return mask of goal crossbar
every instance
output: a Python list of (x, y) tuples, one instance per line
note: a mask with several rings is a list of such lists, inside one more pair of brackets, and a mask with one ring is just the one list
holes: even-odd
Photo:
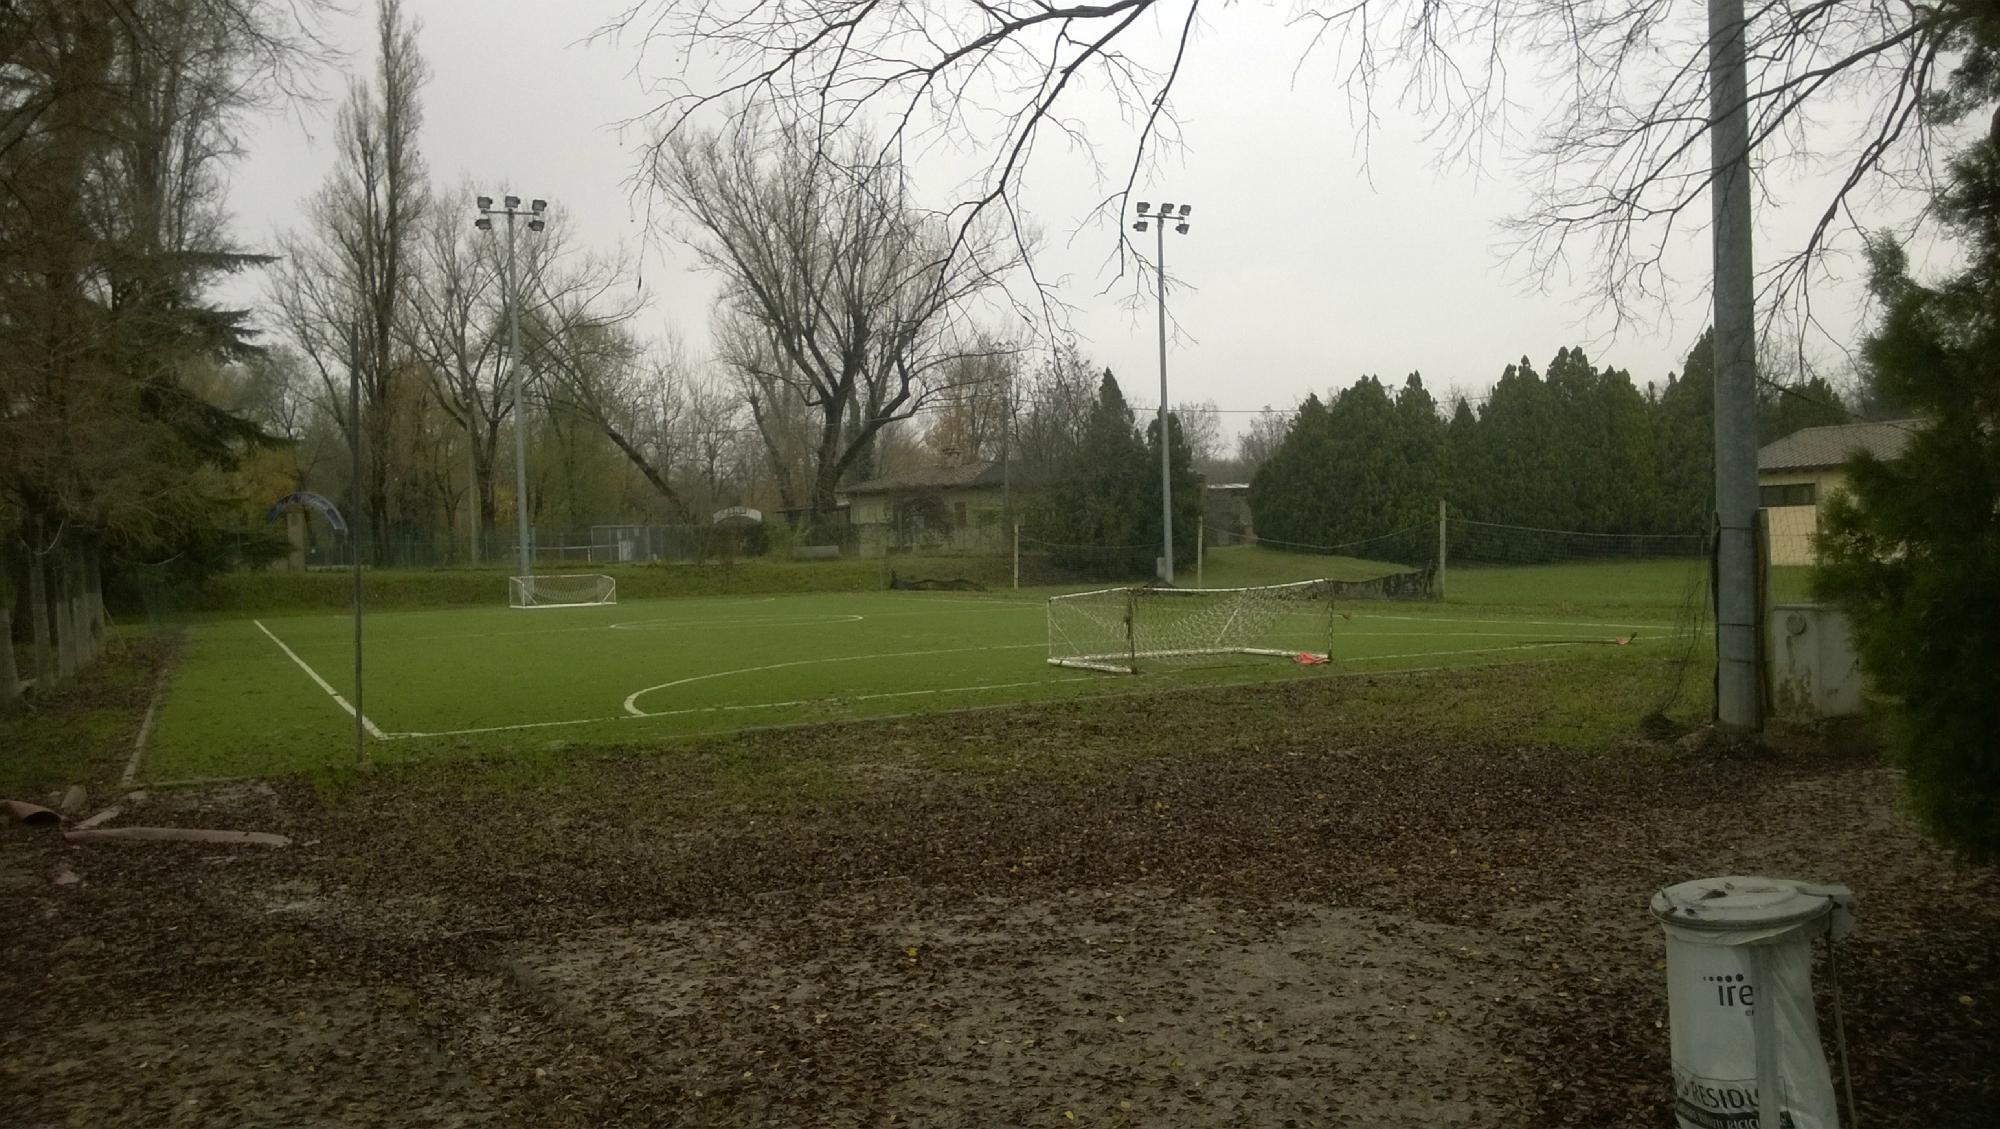
[(616, 578), (599, 574), (557, 574), (510, 577), (510, 606), (519, 609), (589, 606), (616, 604)]
[(1117, 587), (1051, 597), (1048, 602), (1048, 664), (1107, 673), (1138, 673), (1142, 663), (1168, 665), (1227, 655), (1329, 659), (1332, 624), (1332, 599), (1342, 586), (1326, 579), (1274, 585), (1218, 588)]

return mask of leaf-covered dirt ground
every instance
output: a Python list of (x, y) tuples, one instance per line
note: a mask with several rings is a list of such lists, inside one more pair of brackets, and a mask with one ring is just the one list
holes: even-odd
[[(2000, 1085), (2000, 877), (1929, 847), (1896, 811), (1896, 780), (1860, 742), (1795, 733), (1754, 759), (1687, 742), (1574, 750), (1365, 707), (1384, 686), (1351, 680), (1087, 702), (759, 734), (728, 741), (533, 766), (490, 764), (158, 790), (128, 801), (118, 824), (230, 827), (291, 835), (286, 849), (65, 843), (51, 831), (0, 828), (0, 1102), (10, 1125), (264, 1125), (1669, 1126), (1662, 938), (1645, 901), (1661, 884), (1725, 872), (1843, 881), (1859, 892), (1859, 928), (1841, 948), (1840, 973), (1862, 1124), (1943, 1129), (1991, 1125)], [(1574, 674), (1560, 666), (1423, 676), (1417, 701), (1538, 700)]]

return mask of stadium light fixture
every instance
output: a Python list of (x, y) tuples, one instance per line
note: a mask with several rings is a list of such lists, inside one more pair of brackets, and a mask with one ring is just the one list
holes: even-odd
[(1137, 214), (1144, 215), (1149, 213), (1150, 204), (1145, 201), (1138, 201), (1136, 207)]
[(520, 196), (509, 194), (503, 197), (504, 207), (494, 209), (492, 196), (476, 196), (479, 213), (474, 225), (479, 231), (494, 231), (493, 216), (504, 216), (507, 229), (507, 247), (504, 285), (509, 337), (508, 360), (515, 425), (516, 483), (515, 498), (518, 531), (519, 575), (525, 579), (533, 576), (533, 564), (530, 536), (526, 466), (525, 409), (521, 386), (518, 282), (515, 261), (515, 219), (523, 218), (530, 232), (540, 233), (545, 230), (546, 199), (534, 199), (529, 210), (522, 210)]
[[(1159, 570), (1160, 579), (1172, 584), (1174, 577), (1171, 464), (1171, 442), (1167, 364), (1166, 310), (1165, 306), (1166, 280), (1164, 265), (1165, 234), (1169, 223), (1173, 223), (1175, 232), (1184, 235), (1189, 233), (1190, 225), (1186, 218), (1191, 211), (1191, 204), (1184, 203), (1177, 205), (1163, 202), (1151, 217), (1156, 237), (1156, 289), (1158, 309), (1160, 378), (1158, 421), (1161, 462), (1162, 522), (1162, 551)], [(1134, 223), (1134, 229), (1143, 233), (1149, 228), (1148, 220), (1143, 218)], [(1138, 202), (1137, 211), (1142, 217), (1149, 215), (1147, 202)]]

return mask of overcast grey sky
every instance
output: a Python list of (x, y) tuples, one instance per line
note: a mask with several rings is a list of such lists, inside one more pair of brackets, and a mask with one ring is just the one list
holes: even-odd
[[(1172, 103), (1183, 122), (1182, 141), (1141, 184), (1140, 198), (1192, 202), (1193, 234), (1168, 236), (1169, 269), (1190, 284), (1170, 297), (1181, 333), (1170, 352), (1173, 401), (1212, 400), (1224, 408), (1282, 407), (1370, 372), (1392, 380), (1418, 369), (1434, 392), (1483, 392), (1508, 361), (1527, 355), (1540, 367), (1561, 346), (1582, 343), (1597, 362), (1627, 368), (1642, 386), (1675, 370), (1706, 322), (1706, 238), (1693, 234), (1675, 259), (1683, 287), (1656, 321), (1619, 330), (1588, 316), (1592, 295), (1575, 288), (1536, 293), (1503, 259), (1499, 221), (1519, 210), (1527, 196), (1505, 161), (1491, 158), (1485, 171), (1436, 167), (1417, 123), (1382, 106), (1364, 169), (1350, 104), (1312, 59), (1293, 80), (1301, 43), (1276, 7), (1226, 8), (1198, 37)], [(619, 3), (409, 0), (433, 76), (425, 91), (422, 142), (435, 186), (446, 190), (466, 175), (491, 191), (546, 197), (573, 213), (580, 246), (637, 248), (649, 230), (647, 203), (630, 185), (642, 131), (616, 127), (649, 106), (643, 83), (679, 61), (657, 50), (643, 62), (631, 44), (585, 41)], [(1047, 234), (1044, 275), (1061, 278), (1086, 354), (1115, 369), (1134, 403), (1156, 402), (1157, 360), (1151, 304), (1134, 309), (1110, 259), (1115, 233), (1108, 220), (1086, 222), (1091, 205), (1121, 178), (1132, 127), (1108, 104), (1086, 108), (1088, 133), (1108, 167), (1102, 182), (1080, 155), (1044, 150), (1022, 196)], [(230, 189), (239, 238), (254, 246), (293, 222), (332, 164), (332, 110), (346, 73), (327, 73), (324, 106), (291, 108), (255, 123)], [(640, 279), (651, 306), (643, 332), (676, 331), (700, 353), (705, 347), (712, 285), (671, 241), (646, 250)], [(1800, 203), (1760, 214), (1766, 251), (1800, 236), (1818, 198), (1808, 183), (1789, 195)], [(373, 4), (330, 25), (357, 73), (369, 68)], [(1818, 308), (1831, 325), (1859, 325), (1859, 286), (1823, 288)], [(1535, 80), (1523, 67), (1515, 97), (1533, 98)], [(937, 204), (950, 203), (951, 177), (938, 174)], [(1536, 123), (1528, 106), (1512, 122), (1523, 133)]]

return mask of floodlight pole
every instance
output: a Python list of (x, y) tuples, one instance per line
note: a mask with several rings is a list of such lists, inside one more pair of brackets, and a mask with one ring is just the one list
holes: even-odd
[(1185, 218), (1192, 209), (1188, 204), (1175, 205), (1162, 202), (1157, 213), (1151, 212), (1149, 202), (1141, 201), (1135, 207), (1139, 218), (1133, 225), (1135, 230), (1144, 232), (1150, 224), (1156, 230), (1156, 294), (1157, 300), (1160, 382), (1158, 420), (1161, 466), (1162, 516), (1162, 553), (1159, 573), (1162, 580), (1171, 585), (1175, 578), (1173, 545), (1171, 463), (1167, 351), (1167, 327), (1165, 303), (1164, 236), (1169, 222), (1174, 223), (1177, 234), (1188, 234), (1189, 225)]
[(543, 231), (546, 200), (533, 199), (530, 209), (522, 210), (519, 196), (506, 195), (500, 208), (492, 208), (492, 197), (477, 197), (480, 218), (475, 223), (482, 230), (492, 230), (491, 216), (502, 215), (506, 218), (507, 238), (504, 285), (509, 334), (510, 393), (515, 414), (516, 496), (518, 543), (518, 575), (525, 578), (533, 575), (526, 469), (526, 412), (521, 387), (517, 276), (515, 261), (515, 218), (519, 216), (527, 218), (529, 230), (537, 232)]

